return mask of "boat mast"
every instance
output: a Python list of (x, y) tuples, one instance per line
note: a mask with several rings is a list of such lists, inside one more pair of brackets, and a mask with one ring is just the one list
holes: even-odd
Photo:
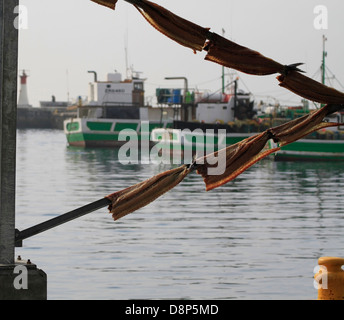
[[(327, 39), (324, 34), (323, 37), (323, 46), (322, 63), (322, 68), (321, 66), (322, 72), (322, 84), (326, 85), (325, 84), (326, 82), (325, 73), (325, 59), (327, 55), (327, 53), (325, 49), (325, 43), (327, 40)], [(323, 107), (326, 105), (322, 104), (321, 103), (321, 107)]]
[(327, 39), (324, 34), (323, 37), (323, 50), (322, 67), (322, 84), (326, 85), (325, 84), (326, 81), (325, 76), (325, 59), (327, 55), (327, 53), (325, 49), (325, 43), (327, 40)]
[[(225, 91), (225, 68), (226, 67), (222, 66), (222, 92), (224, 95)], [(222, 34), (224, 38), (225, 32), (225, 31), (226, 30), (222, 29)]]

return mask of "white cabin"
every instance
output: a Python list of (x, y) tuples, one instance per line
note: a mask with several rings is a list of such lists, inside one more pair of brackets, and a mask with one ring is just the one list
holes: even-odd
[(142, 107), (144, 104), (144, 80), (135, 78), (131, 79), (122, 81), (122, 75), (119, 73), (108, 73), (106, 81), (96, 81), (89, 83), (89, 87), (88, 104), (91, 105), (134, 105)]

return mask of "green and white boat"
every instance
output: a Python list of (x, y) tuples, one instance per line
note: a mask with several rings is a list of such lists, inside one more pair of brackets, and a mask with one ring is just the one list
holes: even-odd
[(136, 138), (140, 141), (143, 138), (150, 140), (149, 133), (155, 128), (167, 128), (173, 124), (170, 120), (162, 121), (160, 109), (148, 107), (144, 105), (144, 79), (136, 77), (122, 81), (122, 77), (120, 73), (108, 73), (106, 81), (97, 81), (97, 74), (93, 71), (88, 71), (94, 73), (94, 81), (89, 84), (89, 93), (88, 100), (85, 105), (80, 103), (77, 107), (77, 117), (69, 119), (64, 121), (64, 130), (69, 145), (80, 147), (120, 147), (127, 142), (126, 135)]

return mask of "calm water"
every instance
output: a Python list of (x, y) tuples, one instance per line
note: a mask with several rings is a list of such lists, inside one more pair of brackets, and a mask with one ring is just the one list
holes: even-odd
[[(344, 196), (344, 164), (308, 163), (276, 163), (272, 161), (263, 161), (250, 169), (232, 182), (216, 190), (207, 193), (201, 177), (192, 173), (183, 183), (150, 205), (115, 222), (105, 208), (78, 219), (25, 240), (23, 248), (16, 248), (16, 255), (29, 259), (48, 274), (48, 299), (308, 299), (316, 299), (317, 293), (313, 286), (314, 269), (317, 265), (317, 259), (322, 256), (344, 256)], [(17, 172), (16, 227), (21, 230), (99, 199), (104, 196), (139, 182), (169, 168), (161, 165), (122, 165), (117, 161), (113, 150), (68, 148), (63, 131), (37, 130), (18, 131), (17, 154)]]

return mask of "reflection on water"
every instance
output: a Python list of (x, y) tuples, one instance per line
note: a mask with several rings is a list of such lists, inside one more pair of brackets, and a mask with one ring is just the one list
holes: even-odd
[[(313, 271), (320, 256), (344, 256), (342, 231), (344, 226), (344, 201), (342, 194), (344, 183), (343, 165), (339, 163), (305, 163), (275, 162), (266, 160), (259, 163), (225, 186), (207, 193), (202, 178), (195, 173), (190, 175), (178, 186), (150, 205), (115, 222), (105, 208), (24, 241), (24, 247), (16, 249), (18, 255), (30, 259), (48, 274), (48, 299), (316, 299), (317, 293), (313, 286)], [(63, 132), (46, 130), (18, 130), (17, 165), (17, 228), (21, 230), (91, 202), (141, 181), (170, 168), (169, 166), (148, 164), (124, 165), (118, 162), (115, 151), (111, 149), (84, 149), (67, 147)]]

